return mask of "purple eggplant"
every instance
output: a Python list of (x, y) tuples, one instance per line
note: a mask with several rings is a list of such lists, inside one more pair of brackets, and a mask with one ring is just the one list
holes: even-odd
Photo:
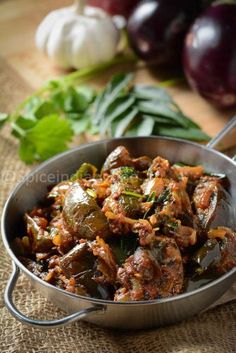
[(173, 64), (181, 62), (181, 56), (185, 34), (186, 34), (191, 24), (200, 11), (199, 1), (193, 0), (145, 0), (147, 1), (142, 1), (138, 4), (129, 18), (127, 28), (130, 45), (138, 56), (145, 60), (152, 61), (158, 63), (169, 63)]
[(195, 90), (202, 96), (220, 108), (232, 107), (236, 106), (236, 43), (235, 39), (236, 27), (236, 4), (213, 4), (195, 21), (186, 37), (183, 58), (183, 63), (186, 76), (191, 87)]

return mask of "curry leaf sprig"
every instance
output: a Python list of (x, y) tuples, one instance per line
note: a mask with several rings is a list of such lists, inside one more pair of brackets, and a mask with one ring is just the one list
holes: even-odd
[(94, 104), (95, 108), (92, 120), (93, 125), (96, 126), (101, 137), (142, 136), (155, 135), (175, 137), (197, 141), (206, 141), (210, 138), (200, 129), (200, 127), (184, 114), (163, 87), (159, 86), (136, 85), (132, 84), (133, 74), (118, 74), (108, 83), (106, 87), (98, 96)]
[(83, 75), (77, 73), (71, 74), (67, 77), (49, 82), (45, 87), (32, 96), (26, 99), (12, 115), (0, 114), (0, 128), (7, 122), (11, 122), (12, 133), (20, 142), (19, 154), (21, 159), (27, 163), (45, 160), (54, 155), (67, 149), (72, 137), (86, 132), (90, 134), (98, 134), (100, 138), (109, 137), (155, 135), (178, 137), (198, 141), (208, 141), (208, 136), (192, 120), (185, 116), (163, 87), (137, 85), (133, 84), (133, 74), (127, 74), (121, 73), (114, 76), (101, 92), (97, 92), (89, 86), (81, 84), (92, 76), (87, 72)]

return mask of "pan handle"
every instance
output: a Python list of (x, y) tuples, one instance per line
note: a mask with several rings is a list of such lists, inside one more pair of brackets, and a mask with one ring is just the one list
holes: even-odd
[[(214, 149), (222, 144), (223, 146), (223, 142), (226, 137), (235, 130), (235, 139), (236, 137), (236, 116), (234, 116), (225, 126), (207, 145), (207, 147)], [(235, 161), (236, 159), (236, 155), (233, 159)]]
[(72, 314), (62, 318), (53, 320), (39, 320), (30, 318), (21, 313), (16, 307), (13, 301), (12, 295), (17, 281), (20, 273), (20, 270), (17, 265), (13, 262), (13, 271), (7, 285), (4, 295), (4, 299), (6, 306), (12, 315), (17, 319), (23, 323), (40, 328), (53, 328), (67, 325), (74, 322), (81, 320), (94, 313), (100, 311), (104, 311), (105, 306), (100, 305), (94, 306), (84, 309)]

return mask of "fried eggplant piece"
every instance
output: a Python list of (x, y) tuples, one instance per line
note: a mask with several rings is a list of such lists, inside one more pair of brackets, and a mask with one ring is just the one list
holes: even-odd
[(60, 266), (68, 279), (73, 278), (75, 279), (75, 286), (80, 289), (83, 288), (87, 295), (99, 298), (107, 299), (110, 298), (110, 294), (106, 284), (114, 284), (117, 270), (115, 261), (108, 245), (100, 237), (92, 243), (88, 242), (78, 244), (69, 252), (67, 254), (60, 258)]
[(102, 238), (97, 237), (96, 239), (97, 240), (90, 243), (90, 248), (92, 251), (94, 256), (98, 258), (98, 261), (97, 270), (102, 274), (94, 278), (96, 282), (104, 284), (115, 284), (117, 273), (117, 265), (113, 254), (111, 249), (108, 244), (106, 244)]
[(104, 173), (109, 173), (112, 169), (117, 168), (123, 166), (133, 166), (133, 163), (129, 153), (127, 149), (123, 146), (119, 146), (109, 154), (104, 163), (101, 171), (102, 175)]
[(159, 298), (167, 297), (178, 294), (182, 291), (183, 283), (183, 268), (181, 255), (175, 240), (165, 237), (158, 237), (156, 241), (151, 248), (139, 247), (132, 256), (127, 259), (122, 267), (119, 268), (117, 277), (121, 287), (116, 291), (114, 299), (116, 301), (139, 300), (149, 300)]
[(141, 171), (147, 170), (151, 164), (151, 160), (150, 158), (146, 156), (142, 156), (137, 158), (131, 158), (131, 157), (128, 150), (123, 146), (119, 146), (109, 154), (104, 163), (102, 168), (101, 173), (110, 173), (111, 170), (122, 166), (130, 167), (134, 167), (136, 170)]
[(163, 210), (165, 214), (169, 214), (176, 217), (177, 218), (180, 216), (184, 214), (192, 215), (193, 214), (190, 200), (185, 188), (185, 183), (184, 185), (180, 182), (171, 181), (168, 186), (167, 190), (169, 190), (169, 197), (164, 201), (164, 205), (162, 209)]
[(68, 278), (72, 277), (90, 269), (93, 268), (95, 259), (93, 255), (89, 252), (89, 245), (86, 243), (80, 243), (82, 244), (78, 244), (73, 248), (66, 254), (60, 258), (60, 266), (67, 277)]
[(169, 220), (168, 218), (161, 229), (164, 235), (174, 238), (177, 244), (181, 250), (190, 246), (192, 246), (196, 244), (197, 240), (197, 229), (193, 229), (195, 228), (193, 227), (182, 225), (181, 221), (174, 218), (170, 218)]
[(206, 271), (210, 268), (214, 267), (221, 257), (220, 246), (219, 242), (215, 239), (208, 239), (200, 249), (194, 254), (193, 259), (194, 263), (198, 265), (196, 271), (199, 275)]
[(215, 229), (211, 229), (208, 233), (208, 239), (200, 249), (195, 253), (193, 257), (193, 261), (198, 264), (197, 271), (200, 274), (207, 271), (212, 271), (217, 273), (221, 275), (229, 271), (236, 266), (236, 233), (230, 229), (225, 227), (219, 227)]
[(27, 234), (29, 237), (30, 242), (33, 254), (38, 252), (42, 253), (49, 252), (53, 246), (52, 239), (51, 241), (50, 235), (46, 229), (48, 223), (46, 219), (38, 216), (32, 217), (28, 214), (26, 212), (25, 216), (25, 220), (27, 229)]
[(141, 187), (144, 194), (145, 195), (153, 195), (151, 194), (155, 193), (155, 197), (159, 197), (164, 191), (166, 186), (168, 183), (168, 181), (163, 178), (157, 177), (153, 177), (155, 178), (145, 179)]
[(159, 177), (164, 178), (169, 177), (171, 173), (171, 169), (169, 161), (159, 156), (157, 156), (157, 157), (153, 159), (152, 163), (149, 168), (147, 173), (148, 177)]
[(202, 177), (204, 173), (204, 169), (203, 166), (183, 166), (179, 166), (175, 165), (171, 167), (173, 171), (178, 177), (186, 177), (193, 181), (197, 180), (201, 177)]
[(132, 160), (133, 166), (136, 170), (140, 171), (144, 171), (148, 170), (148, 169), (150, 166), (152, 162), (151, 158), (150, 158), (146, 156), (140, 156), (142, 157), (134, 158)]
[(133, 217), (137, 216), (140, 212), (140, 197), (142, 200), (142, 195), (140, 194), (141, 188), (140, 190), (141, 181), (136, 172), (134, 168), (128, 167), (121, 167), (112, 171), (110, 179), (110, 188), (111, 192), (110, 196), (106, 198), (103, 207), (103, 211), (105, 212), (109, 211), (115, 214), (121, 214), (128, 217)]
[(229, 271), (236, 266), (236, 232), (235, 232), (230, 229), (226, 227), (219, 227), (215, 229), (211, 229), (208, 233), (208, 237), (216, 239), (220, 242), (220, 251), (221, 255), (220, 259), (217, 263), (216, 265), (216, 269), (218, 273), (223, 274)]
[[(193, 202), (199, 222), (200, 226), (201, 226), (202, 230), (208, 230), (217, 215), (217, 211), (220, 205), (221, 201), (225, 196), (223, 189), (221, 185), (221, 181), (219, 178), (212, 176), (202, 176), (200, 180), (194, 191), (193, 196)], [(224, 221), (223, 224), (220, 225), (224, 225)]]
[(51, 207), (55, 210), (60, 210), (62, 207), (64, 203), (64, 200), (66, 192), (67, 192), (72, 184), (72, 182), (68, 181), (64, 181), (54, 186), (50, 191), (47, 196), (48, 199), (54, 199), (53, 207)]
[(108, 244), (106, 244), (102, 238), (97, 237), (95, 241), (89, 242), (85, 242), (78, 244), (65, 255), (60, 258), (60, 265), (67, 277), (69, 278), (72, 276), (78, 276), (85, 271), (93, 270), (94, 274), (94, 279), (97, 283), (106, 284), (114, 284), (116, 279), (117, 269), (117, 265), (113, 254), (111, 249)]
[(98, 205), (95, 199), (86, 192), (78, 181), (75, 181), (71, 186), (67, 192), (65, 196), (64, 205), (62, 214), (65, 226), (66, 229), (77, 239), (84, 238), (89, 240), (93, 240), (98, 236), (105, 238), (110, 234), (108, 223), (106, 218), (104, 214)]
[(147, 220), (141, 219), (135, 222), (132, 227), (132, 230), (134, 233), (138, 233), (140, 245), (143, 246), (149, 245), (155, 242), (156, 238), (155, 231), (151, 225)]

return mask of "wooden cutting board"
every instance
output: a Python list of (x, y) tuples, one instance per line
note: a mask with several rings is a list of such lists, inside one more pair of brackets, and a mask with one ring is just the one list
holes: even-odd
[[(42, 0), (38, 1), (30, 0), (0, 0), (0, 82), (1, 86), (0, 95), (0, 111), (11, 111), (17, 103), (34, 90), (40, 87), (43, 82), (56, 76), (67, 73), (57, 68), (42, 54), (35, 48), (34, 41), (34, 37), (37, 26), (47, 13), (54, 9), (71, 4), (71, 0)], [(213, 136), (220, 130), (233, 114), (233, 111), (223, 112), (218, 111), (195, 93), (191, 91), (187, 84), (182, 84), (168, 89), (184, 112), (201, 125), (205, 132)], [(146, 68), (137, 70), (136, 77), (137, 82), (148, 83), (156, 83), (163, 79), (163, 73), (159, 71), (151, 71)], [(98, 87), (102, 87), (113, 72), (109, 71), (93, 83)], [(120, 67), (115, 69), (115, 71), (122, 70), (127, 68)], [(6, 104), (6, 94), (8, 99)]]

